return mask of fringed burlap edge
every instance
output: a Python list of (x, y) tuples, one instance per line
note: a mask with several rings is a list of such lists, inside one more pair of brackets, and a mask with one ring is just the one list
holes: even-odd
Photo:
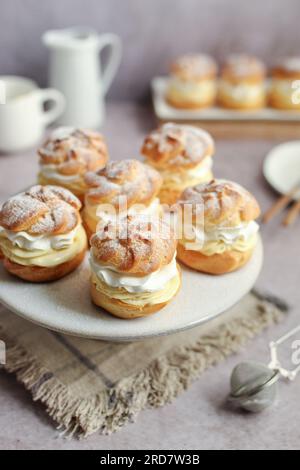
[(106, 434), (112, 433), (130, 421), (134, 421), (140, 411), (147, 407), (159, 407), (172, 401), (182, 392), (207, 368), (222, 361), (231, 354), (236, 352), (248, 341), (267, 327), (280, 321), (285, 307), (272, 298), (273, 305), (268, 301), (262, 300), (263, 296), (258, 294), (259, 301), (256, 311), (241, 318), (234, 319), (226, 324), (217, 327), (213, 334), (204, 336), (190, 345), (178, 348), (155, 360), (144, 370), (119, 382), (114, 388), (106, 390), (91, 398), (85, 399), (71, 397), (67, 387), (52, 375), (50, 371), (40, 366), (37, 359), (31, 356), (22, 348), (10, 340), (9, 335), (2, 329), (1, 336), (6, 342), (8, 362), (4, 368), (10, 373), (14, 373), (19, 381), (31, 392), (34, 401), (41, 401), (46, 407), (47, 412), (58, 424), (58, 428), (62, 429), (64, 434), (85, 437), (97, 431)]

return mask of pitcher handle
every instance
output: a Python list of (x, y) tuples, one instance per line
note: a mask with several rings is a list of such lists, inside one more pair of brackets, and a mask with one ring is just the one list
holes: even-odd
[(106, 94), (110, 86), (118, 68), (121, 60), (122, 46), (120, 38), (116, 35), (111, 33), (107, 33), (100, 36), (98, 44), (99, 44), (99, 50), (100, 54), (105, 47), (109, 47), (109, 56), (105, 67), (102, 74), (102, 90), (103, 96)]
[[(54, 122), (63, 112), (65, 108), (65, 103), (66, 105), (65, 99), (62, 93), (55, 89), (50, 88), (46, 89), (41, 89), (34, 92), (37, 98), (41, 105), (41, 119), (44, 125), (47, 126)], [(44, 111), (43, 107), (46, 102), (49, 102), (50, 106), (48, 110)]]

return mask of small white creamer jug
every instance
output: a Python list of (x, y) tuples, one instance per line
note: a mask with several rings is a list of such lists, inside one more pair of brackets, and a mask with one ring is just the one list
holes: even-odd
[[(94, 30), (86, 28), (73, 28), (61, 30), (49, 30), (43, 36), (43, 43), (50, 49), (49, 82), (52, 87), (62, 92), (66, 100), (66, 109), (59, 119), (57, 124), (69, 126), (91, 128), (97, 128), (103, 124), (105, 113), (104, 98), (115, 75), (121, 59), (121, 40), (114, 34), (106, 34), (98, 35)], [(102, 72), (99, 54), (106, 47), (110, 47), (106, 66)]]
[[(65, 109), (65, 101), (64, 97), (58, 90), (52, 89), (40, 89), (35, 82), (27, 78), (19, 76), (0, 76), (0, 152), (9, 153), (20, 152), (29, 148), (37, 145), (40, 140), (43, 136), (46, 126), (52, 124)], [(45, 109), (45, 103), (48, 103), (48, 110)]]

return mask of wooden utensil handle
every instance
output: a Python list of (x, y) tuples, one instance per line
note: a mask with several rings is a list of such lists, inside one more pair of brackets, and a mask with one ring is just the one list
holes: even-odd
[(287, 216), (285, 217), (283, 221), (283, 225), (287, 226), (293, 224), (295, 221), (300, 211), (300, 200), (296, 202), (295, 202), (291, 208), (288, 212)]
[(288, 194), (282, 196), (273, 204), (269, 210), (267, 210), (262, 219), (263, 223), (266, 223), (270, 221), (279, 211), (287, 206), (291, 200), (293, 195), (296, 191), (296, 189), (291, 190)]

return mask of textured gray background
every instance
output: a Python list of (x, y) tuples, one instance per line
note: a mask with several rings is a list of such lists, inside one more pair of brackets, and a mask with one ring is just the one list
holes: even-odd
[(246, 51), (258, 54), (270, 64), (279, 55), (299, 53), (300, 43), (300, 0), (253, 0), (249, 1), (233, 0), (43, 0), (0, 0), (0, 74), (14, 73), (26, 75), (38, 80), (43, 86), (46, 82), (46, 70), (47, 56), (40, 40), (42, 32), (49, 28), (57, 28), (75, 25), (88, 25), (94, 27), (100, 32), (112, 31), (120, 35), (124, 44), (124, 54), (121, 68), (110, 92), (110, 97), (125, 99), (143, 99), (147, 94), (149, 81), (153, 75), (165, 72), (167, 61), (179, 53), (196, 50), (209, 52), (221, 58), (231, 51)]

